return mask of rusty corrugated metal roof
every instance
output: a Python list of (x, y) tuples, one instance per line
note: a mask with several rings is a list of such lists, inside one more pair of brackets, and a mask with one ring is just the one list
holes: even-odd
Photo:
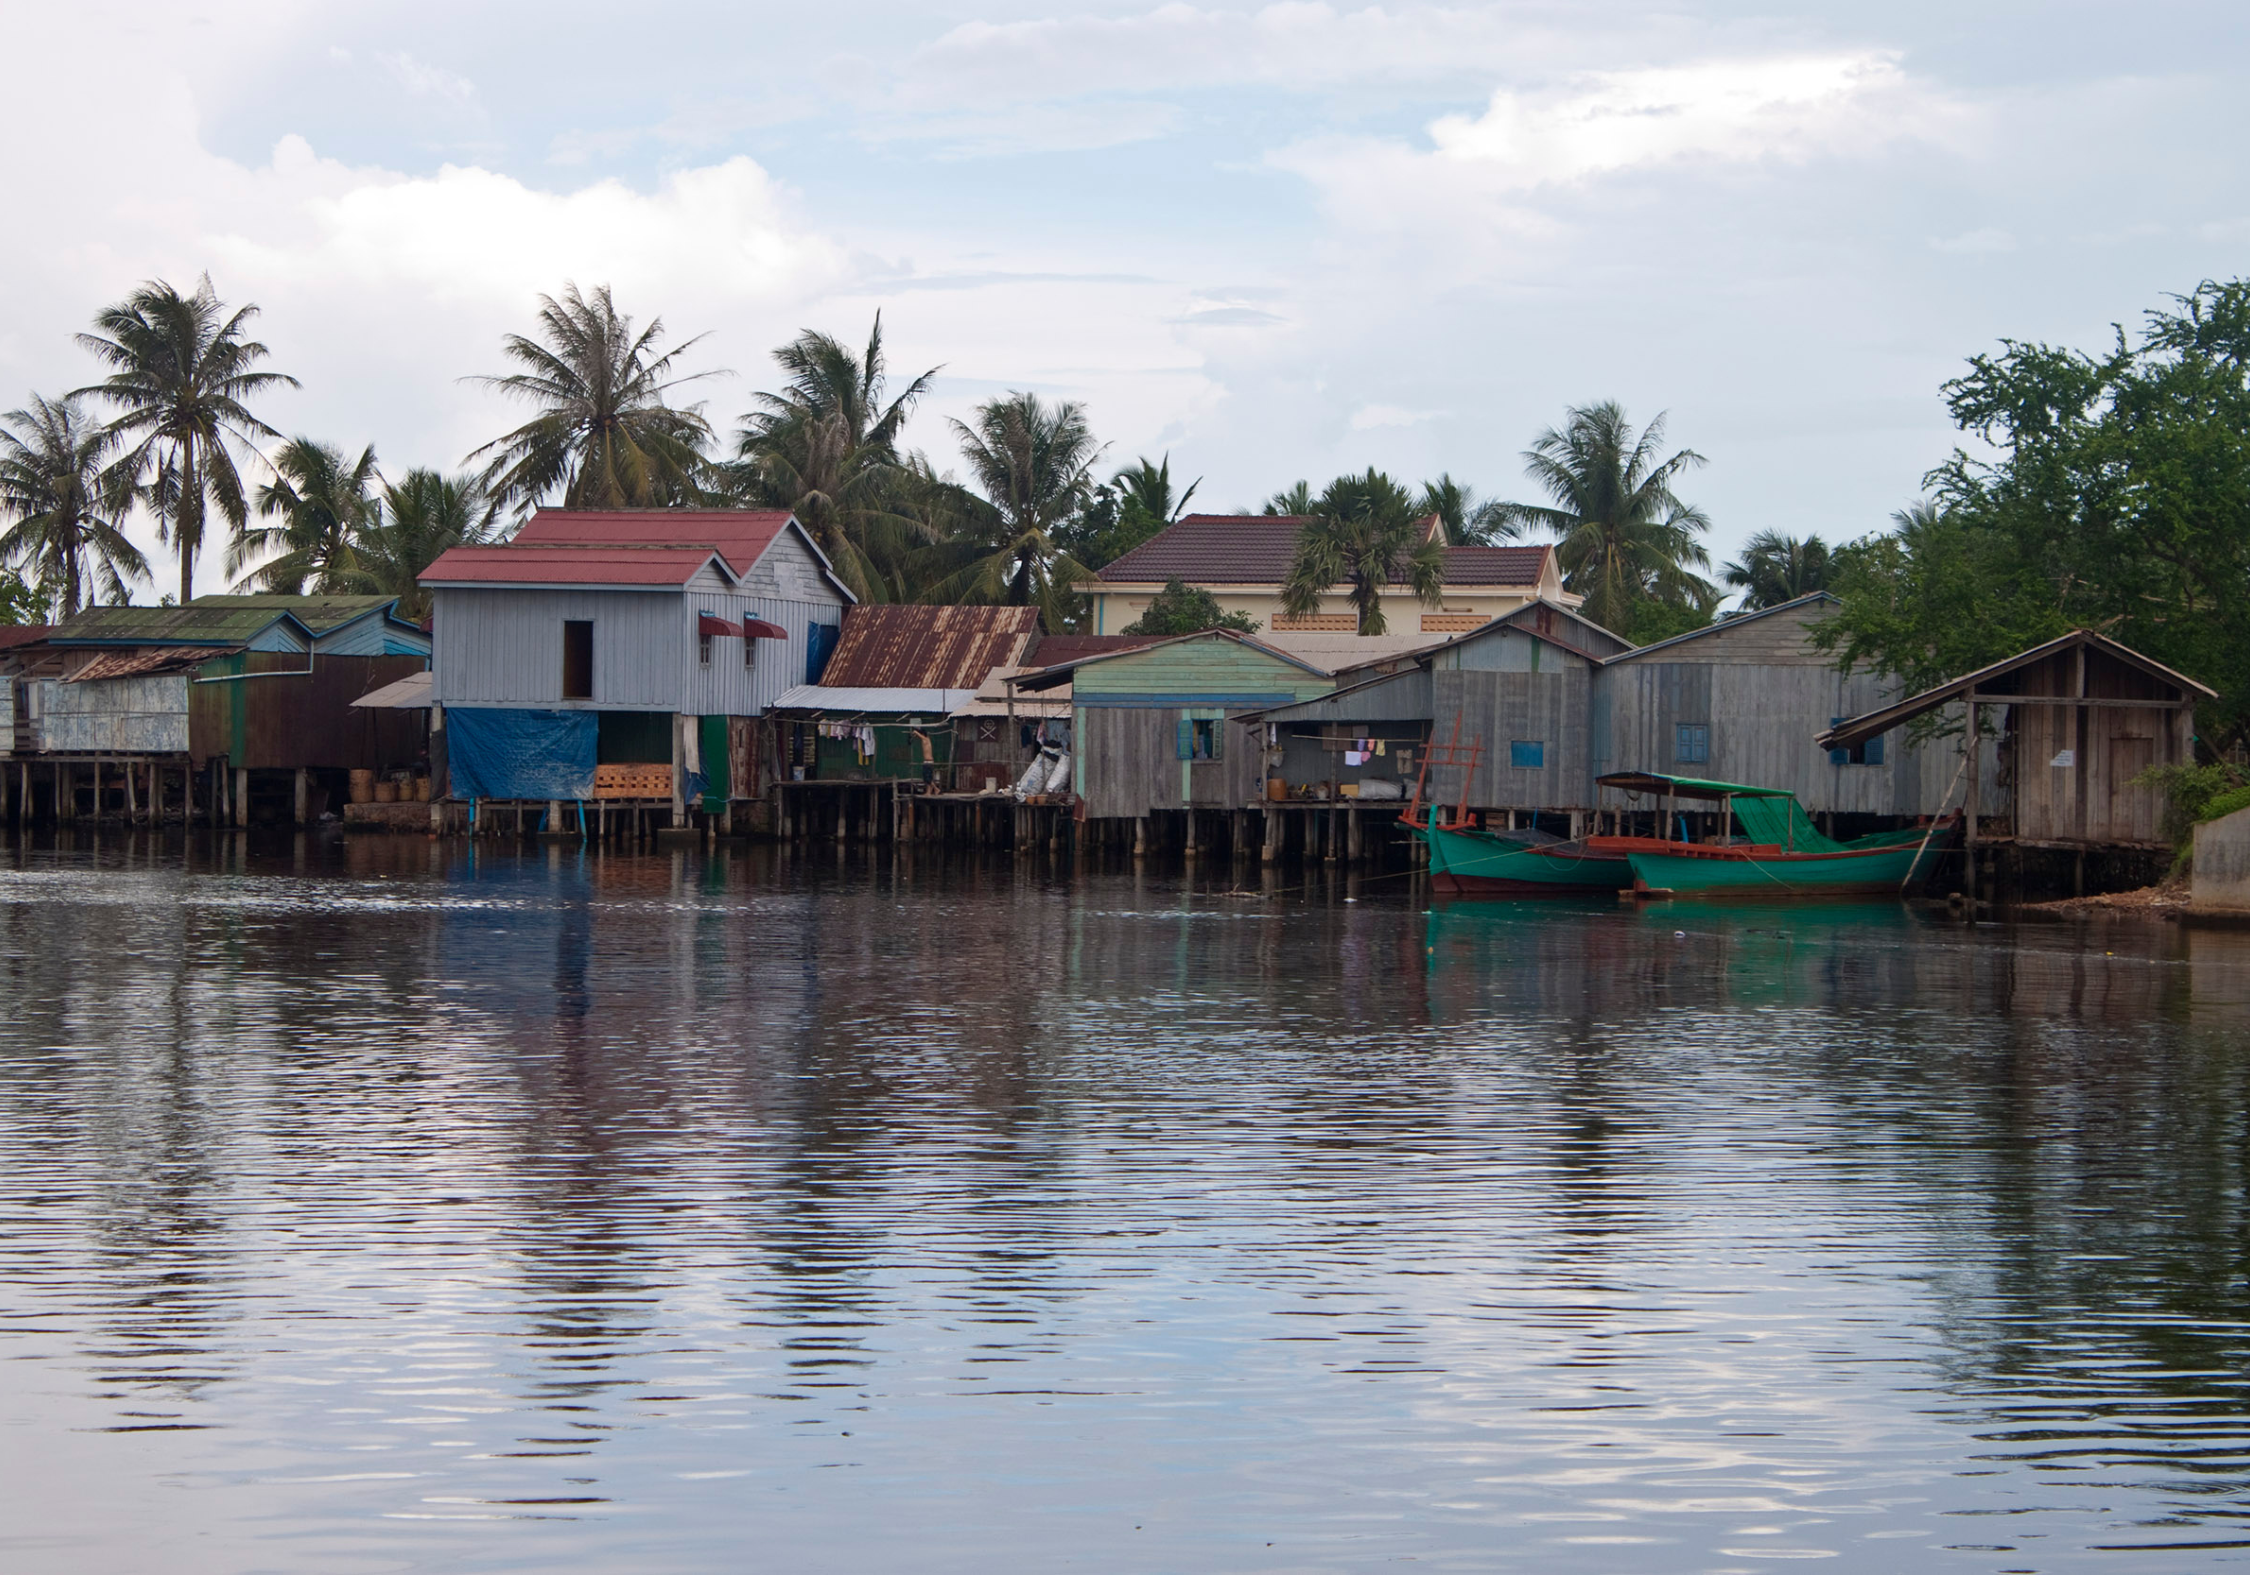
[(199, 666), (214, 657), (229, 654), (241, 647), (194, 647), (166, 646), (134, 650), (102, 652), (69, 675), (66, 681), (74, 683), (155, 675)]
[(1026, 646), (1038, 635), (1038, 610), (1028, 607), (889, 604), (854, 606), (846, 610), (840, 641), (820, 679), (823, 687), (943, 689), (975, 690), (994, 668), (1019, 662)]

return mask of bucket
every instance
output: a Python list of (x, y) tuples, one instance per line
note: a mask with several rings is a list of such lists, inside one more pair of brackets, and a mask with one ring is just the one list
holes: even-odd
[(393, 803), (397, 801), (397, 784), (386, 780), (374, 784), (374, 802), (381, 804)]
[(349, 778), (349, 795), (351, 803), (362, 804), (374, 801), (375, 793), (375, 771), (367, 769), (352, 769)]
[(1272, 776), (1267, 779), (1265, 786), (1267, 800), (1274, 802), (1285, 802), (1289, 793), (1286, 781), (1282, 776)]
[(432, 799), (432, 780), (425, 775), (414, 779), (413, 802), (427, 803)]

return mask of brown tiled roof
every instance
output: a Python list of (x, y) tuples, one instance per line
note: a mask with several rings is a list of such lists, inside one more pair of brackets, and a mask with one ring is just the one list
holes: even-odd
[(156, 675), (196, 667), (213, 658), (229, 654), (241, 647), (197, 647), (165, 646), (134, 650), (101, 652), (65, 680), (73, 683)]
[[(1278, 585), (1286, 578), (1305, 517), (1189, 515), (1100, 570), (1097, 577), (1109, 583), (1162, 583), (1175, 577), (1191, 585), (1245, 584)], [(1538, 582), (1552, 548), (1547, 546), (1448, 547), (1446, 584), (1530, 586)]]
[(1038, 635), (1038, 610), (1029, 607), (880, 604), (848, 607), (839, 642), (819, 680), (823, 688), (976, 689), (994, 668), (1021, 662), (1023, 648)]

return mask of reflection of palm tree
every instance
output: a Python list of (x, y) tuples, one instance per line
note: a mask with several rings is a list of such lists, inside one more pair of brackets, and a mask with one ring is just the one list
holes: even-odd
[(559, 489), (565, 508), (621, 508), (674, 506), (698, 501), (710, 428), (697, 408), (675, 408), (666, 401), (671, 389), (716, 373), (675, 375), (676, 359), (701, 339), (697, 335), (662, 356), (654, 353), (665, 332), (660, 318), (636, 334), (630, 317), (618, 312), (606, 284), (582, 297), (575, 285), (566, 285), (561, 299), (540, 296), (538, 339), (508, 334), (502, 352), (523, 371), (471, 379), (536, 407), (533, 419), (468, 456), (491, 455), (482, 482), (501, 503), (534, 503)]
[(315, 593), (341, 591), (354, 569), (356, 549), (372, 523), (377, 506), (371, 492), (378, 479), (372, 446), (348, 464), (338, 448), (301, 437), (284, 444), (270, 459), (277, 478), (257, 492), (257, 514), (280, 523), (242, 531), (230, 548), (226, 562), (227, 571), (239, 574), (260, 556), (274, 555), (241, 578), (239, 585), (273, 593), (300, 595), (310, 585)]
[(867, 601), (898, 589), (887, 580), (910, 542), (927, 535), (926, 522), (907, 497), (913, 479), (902, 472), (896, 443), (914, 404), (927, 392), (939, 368), (924, 372), (888, 403), (879, 312), (863, 354), (856, 354), (830, 335), (807, 330), (773, 354), (789, 377), (782, 391), (762, 393), (737, 438), (737, 461), (730, 471), (733, 490), (745, 500), (790, 509), (813, 536), (855, 593)]
[(1347, 595), (1356, 610), (1359, 635), (1372, 636), (1387, 632), (1380, 598), (1395, 577), (1403, 578), (1414, 597), (1433, 606), (1443, 600), (1444, 550), (1426, 534), (1406, 492), (1392, 479), (1371, 468), (1365, 475), (1342, 477), (1329, 486), (1314, 506), (1313, 518), (1301, 528), (1294, 556), (1283, 587), (1283, 611), (1291, 618), (1316, 613), (1322, 596), (1340, 582), (1348, 586)]
[(1077, 402), (1045, 403), (1034, 393), (1016, 392), (978, 406), (972, 423), (952, 422), (984, 500), (972, 499), (959, 536), (943, 553), (960, 564), (925, 591), (926, 600), (960, 600), (1039, 606), (1049, 630), (1067, 628), (1072, 618), (1070, 583), (1091, 573), (1053, 545), (1053, 531), (1083, 503), (1093, 486), (1091, 471), (1101, 452)]
[(1828, 588), (1831, 574), (1831, 553), (1818, 534), (1799, 539), (1771, 530), (1760, 530), (1749, 539), (1739, 560), (1724, 564), (1721, 578), (1726, 585), (1744, 591), (1743, 610), (1755, 610), (1775, 606)]
[(0, 514), (14, 522), (0, 539), (0, 560), (32, 568), (39, 591), (68, 618), (84, 605), (90, 561), (94, 589), (114, 602), (125, 599), (125, 580), (147, 576), (148, 563), (119, 527), (129, 494), (104, 468), (117, 442), (114, 432), (90, 419), (73, 396), (51, 401), (34, 395), (30, 405), (0, 418), (0, 457)]
[(498, 506), (483, 493), (474, 476), (447, 477), (431, 469), (412, 469), (398, 483), (385, 485), (373, 524), (359, 537), (347, 586), (356, 593), (397, 597), (399, 614), (417, 623), (429, 615), (430, 594), (418, 584), (418, 575), (449, 547), (490, 542), (496, 533)]
[(246, 499), (231, 447), (280, 434), (250, 413), (246, 401), (279, 386), (299, 386), (293, 377), (253, 369), (270, 352), (242, 333), (259, 309), (248, 305), (228, 315), (205, 275), (192, 295), (183, 296), (168, 283), (150, 282), (95, 317), (96, 334), (79, 334), (79, 343), (112, 369), (109, 378), (85, 390), (119, 407), (110, 428), (134, 446), (117, 462), (120, 474), (142, 490), (142, 498), (157, 518), (160, 539), (172, 544), (180, 557), (180, 604), (192, 601), (193, 571), (210, 507), (239, 531), (247, 521)]
[(1686, 467), (1705, 463), (1701, 455), (1686, 449), (1657, 461), (1665, 423), (1660, 413), (1637, 437), (1619, 404), (1606, 402), (1570, 410), (1563, 430), (1544, 430), (1523, 455), (1531, 478), (1553, 499), (1553, 505), (1503, 504), (1499, 514), (1516, 528), (1535, 527), (1554, 533), (1566, 587), (1585, 598), (1583, 613), (1598, 624), (1626, 633), (1648, 605), (1708, 615), (1717, 600), (1717, 590), (1693, 570), (1708, 566), (1709, 556), (1695, 538), (1710, 528), (1708, 518), (1673, 494), (1673, 481)]

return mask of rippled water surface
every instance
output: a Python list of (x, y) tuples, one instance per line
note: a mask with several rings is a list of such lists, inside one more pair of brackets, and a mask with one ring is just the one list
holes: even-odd
[(1431, 902), (1404, 879), (1229, 893), (1230, 879), (834, 856), (502, 854), (426, 842), (111, 841), (0, 850), (0, 1565), (11, 1571), (824, 1571), (1761, 1570), (1799, 1559), (1860, 1571), (2209, 1568), (2250, 1560), (2249, 937), (2142, 923), (1965, 927), (1889, 905), (1795, 909)]

